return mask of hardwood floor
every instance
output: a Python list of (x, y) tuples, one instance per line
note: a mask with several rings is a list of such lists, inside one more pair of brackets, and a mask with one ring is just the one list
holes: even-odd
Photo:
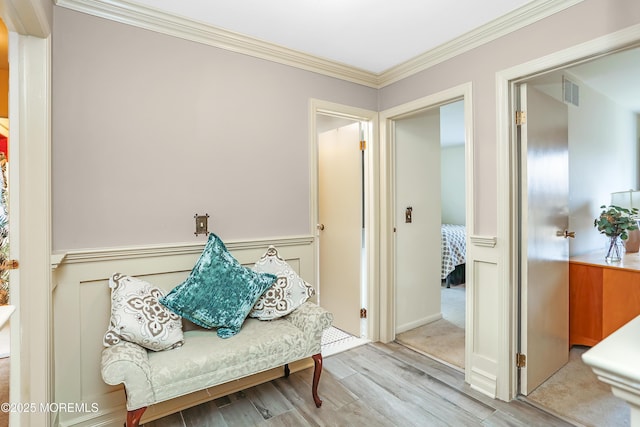
[(504, 402), (492, 399), (471, 389), (464, 381), (464, 375), (458, 371), (395, 343), (385, 344), (376, 343), (364, 345), (326, 358), (318, 392), (323, 400), (322, 408), (315, 408), (311, 394), (312, 368), (307, 370), (221, 398), (145, 424), (145, 427), (178, 427), (293, 426), (474, 426), (570, 426), (572, 425), (521, 401)]

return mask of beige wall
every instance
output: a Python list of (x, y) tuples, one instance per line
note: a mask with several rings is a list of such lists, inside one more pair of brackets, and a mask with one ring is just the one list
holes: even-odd
[(194, 236), (194, 213), (210, 215), (210, 230), (227, 240), (310, 234), (309, 193), (308, 113), (310, 97), (376, 111), (378, 91), (357, 84), (129, 26), (55, 7), (53, 46), (52, 146), (53, 248), (57, 250), (182, 242), (204, 239)]
[(640, 22), (640, 3), (635, 0), (586, 0), (557, 14), (444, 62), (415, 75), (388, 86), (380, 90), (380, 109), (384, 110), (407, 102), (469, 81), (473, 82), (473, 97), (475, 152), (475, 169), (476, 233), (486, 235), (495, 235), (497, 231), (496, 214), (497, 199), (496, 104), (495, 73), (514, 66), (575, 45)]

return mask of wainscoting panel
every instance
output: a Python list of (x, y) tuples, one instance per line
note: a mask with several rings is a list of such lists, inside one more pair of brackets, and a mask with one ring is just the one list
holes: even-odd
[(469, 282), (467, 286), (467, 317), (466, 352), (467, 357), (466, 370), (466, 379), (473, 388), (495, 398), (497, 389), (498, 365), (500, 344), (499, 337), (500, 289), (498, 281), (498, 269), (497, 252), (495, 248), (495, 238), (472, 236), (467, 258), (469, 271)]
[[(103, 336), (109, 324), (110, 310), (110, 291), (107, 280), (115, 271), (141, 278), (168, 292), (186, 278), (195, 264), (204, 247), (204, 243), (193, 244), (78, 251), (54, 255), (52, 259), (54, 284), (53, 305), (53, 316), (55, 402), (80, 404), (84, 411), (59, 413), (60, 426), (121, 425), (125, 415), (125, 396), (122, 386), (109, 386), (101, 379), (100, 366)], [(314, 286), (315, 259), (314, 240), (313, 236), (304, 236), (269, 240), (224, 243), (242, 265), (252, 266), (272, 243), (277, 247), (280, 255), (308, 282)], [(206, 392), (207, 396), (194, 395), (176, 403), (176, 408), (190, 406), (190, 398), (196, 403), (213, 394)], [(172, 411), (169, 403), (161, 412)]]

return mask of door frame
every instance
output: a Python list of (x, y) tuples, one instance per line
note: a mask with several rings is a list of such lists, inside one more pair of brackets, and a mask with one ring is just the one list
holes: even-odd
[(317, 228), (319, 213), (318, 153), (317, 114), (326, 114), (368, 123), (370, 139), (365, 150), (365, 222), (370, 225), (365, 228), (366, 243), (365, 247), (366, 263), (367, 318), (364, 338), (374, 341), (379, 340), (379, 314), (380, 310), (379, 299), (379, 212), (380, 207), (379, 188), (378, 112), (312, 98), (309, 102), (309, 160), (310, 182), (310, 234), (314, 236), (314, 277), (319, 288), (319, 234)]
[[(381, 342), (389, 342), (395, 339), (396, 286), (395, 281), (395, 238), (394, 234), (395, 220), (395, 140), (394, 135), (395, 121), (412, 114), (462, 99), (464, 103), (465, 149), (465, 203), (467, 234), (467, 264), (472, 259), (473, 251), (468, 238), (475, 233), (474, 190), (474, 163), (472, 83), (468, 82), (384, 111), (380, 113), (380, 157), (382, 190), (380, 194), (381, 199), (380, 264), (380, 305), (382, 309), (380, 319)], [(471, 321), (473, 317), (473, 283), (467, 283), (465, 339), (465, 381), (470, 382), (470, 371), (471, 352), (474, 339), (474, 333)], [(468, 281), (472, 281), (472, 274), (467, 274)]]
[[(54, 395), (52, 350), (52, 297), (53, 289), (51, 275), (51, 194), (50, 190), (51, 136), (51, 28), (53, 4), (45, 0), (7, 0), (1, 15), (9, 32), (10, 81), (9, 86), (10, 134), (13, 163), (10, 167), (11, 191), (9, 195), (11, 207), (10, 234), (14, 236), (11, 242), (10, 256), (20, 262), (19, 270), (11, 271), (11, 303), (17, 307), (11, 318), (10, 403), (30, 402), (41, 403), (51, 402)], [(56, 423), (57, 413), (33, 412), (11, 412), (9, 421), (13, 425), (51, 425)]]
[[(14, 61), (10, 66), (10, 137), (13, 163), (10, 167), (10, 202), (11, 208), (10, 235), (19, 237), (11, 240), (10, 255), (21, 263), (19, 269), (11, 272), (11, 304), (17, 306), (11, 320), (10, 402), (50, 402), (54, 393), (52, 351), (52, 299), (53, 290), (51, 274), (50, 115), (50, 66), (51, 38), (41, 38), (10, 33), (9, 55)], [(10, 415), (10, 424), (47, 426), (54, 423), (58, 413), (35, 412), (31, 413), (12, 413)]]
[(497, 227), (499, 259), (498, 271), (500, 284), (498, 305), (499, 327), (499, 354), (496, 396), (500, 399), (507, 401), (516, 397), (519, 391), (517, 378), (516, 355), (519, 335), (518, 320), (520, 309), (518, 302), (518, 285), (520, 278), (518, 267), (518, 253), (519, 243), (518, 230), (521, 226), (518, 209), (519, 191), (518, 187), (519, 173), (515, 147), (517, 142), (515, 122), (515, 86), (531, 78), (549, 71), (562, 69), (636, 45), (640, 42), (640, 23), (627, 28), (501, 71), (496, 73), (496, 100), (497, 110), (496, 125), (498, 166), (497, 189)]

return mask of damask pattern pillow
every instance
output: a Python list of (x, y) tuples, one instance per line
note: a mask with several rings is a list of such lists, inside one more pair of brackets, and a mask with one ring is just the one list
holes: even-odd
[(211, 233), (202, 254), (187, 279), (159, 301), (171, 310), (198, 325), (207, 328), (217, 328), (217, 335), (222, 338), (228, 338), (238, 333), (246, 317), (258, 299), (276, 280), (276, 276), (272, 274), (257, 272), (243, 266), (231, 255), (219, 237)]
[(180, 317), (160, 304), (159, 300), (164, 294), (160, 289), (143, 280), (115, 272), (108, 281), (111, 289), (111, 315), (109, 327), (103, 338), (103, 345), (112, 346), (124, 340), (135, 343), (150, 350), (159, 351), (181, 346), (184, 341), (183, 337), (182, 324)]
[(277, 250), (274, 246), (270, 246), (253, 268), (256, 271), (274, 274), (277, 278), (273, 285), (261, 296), (249, 314), (249, 316), (263, 320), (272, 320), (287, 315), (308, 300), (308, 298), (314, 294), (314, 290), (312, 286), (307, 283), (301, 278), (298, 275), (285, 260), (280, 257)]

